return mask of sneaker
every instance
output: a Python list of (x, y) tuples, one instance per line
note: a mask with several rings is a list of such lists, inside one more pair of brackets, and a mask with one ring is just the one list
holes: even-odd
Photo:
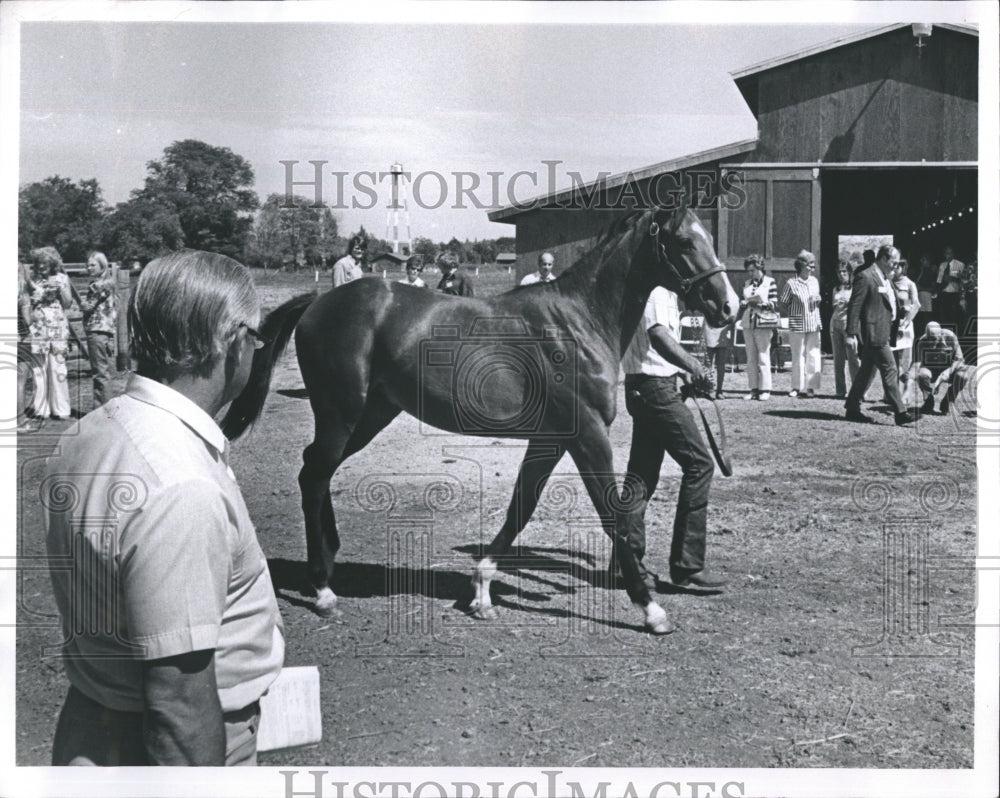
[(670, 585), (678, 589), (694, 593), (722, 593), (727, 580), (703, 569), (695, 572), (684, 572), (672, 570)]
[(757, 398), (761, 401), (768, 401), (770, 398), (770, 393), (768, 392), (761, 392)]
[(795, 398), (799, 396), (799, 391), (795, 389), (793, 389), (789, 391), (788, 396), (791, 398)]
[(816, 395), (814, 389), (810, 389), (806, 392), (805, 397), (808, 398), (815, 398)]
[(756, 392), (752, 391), (743, 396), (743, 400), (753, 400), (758, 398), (758, 394)]
[(724, 393), (721, 391), (717, 391), (714, 398), (717, 400), (721, 400), (725, 398)]

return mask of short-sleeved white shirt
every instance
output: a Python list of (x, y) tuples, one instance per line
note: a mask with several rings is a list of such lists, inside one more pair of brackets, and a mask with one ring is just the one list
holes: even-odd
[(683, 370), (668, 362), (651, 345), (648, 330), (658, 324), (662, 325), (675, 340), (680, 340), (680, 314), (677, 299), (677, 295), (665, 288), (659, 286), (654, 288), (646, 302), (643, 316), (623, 358), (622, 365), (626, 374), (643, 374), (655, 376), (674, 376)]
[(83, 418), (78, 427), (68, 430), (49, 459), (42, 488), (51, 576), (64, 634), (62, 651), (68, 678), (77, 689), (109, 709), (142, 711), (142, 661), (214, 648), (217, 686), (223, 711), (239, 710), (257, 700), (280, 672), (285, 654), (282, 624), (266, 562), (241, 493), (226, 459), (226, 439), (211, 417), (183, 395), (155, 381), (133, 375), (124, 393)]

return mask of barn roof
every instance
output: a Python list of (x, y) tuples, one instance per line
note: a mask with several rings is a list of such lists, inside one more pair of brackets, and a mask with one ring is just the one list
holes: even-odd
[(495, 262), (500, 263), (511, 263), (516, 262), (517, 257), (516, 253), (509, 253), (506, 252), (497, 254)]
[(488, 214), (489, 221), (512, 224), (512, 218), (526, 211), (551, 205), (557, 202), (571, 200), (578, 192), (595, 187), (608, 189), (661, 174), (679, 171), (701, 164), (731, 157), (754, 149), (758, 139), (754, 137), (696, 153), (675, 158), (637, 169), (630, 170), (581, 186), (575, 186), (535, 198), (519, 204), (502, 208)]
[(384, 260), (389, 260), (395, 262), (396, 264), (400, 264), (406, 261), (408, 257), (389, 252), (383, 252), (372, 258), (371, 261), (374, 262)]
[[(730, 72), (732, 79), (738, 80), (814, 55), (885, 34), (903, 28), (910, 27), (910, 23), (898, 23), (867, 29), (861, 32), (840, 37), (789, 53)], [(947, 23), (934, 23), (933, 27), (946, 29), (978, 37), (978, 26)]]

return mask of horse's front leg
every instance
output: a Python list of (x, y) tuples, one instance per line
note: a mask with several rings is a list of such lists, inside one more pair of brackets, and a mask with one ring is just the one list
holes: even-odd
[(653, 600), (641, 575), (639, 561), (623, 533), (619, 531), (616, 519), (618, 512), (624, 509), (613, 468), (613, 461), (610, 443), (605, 426), (595, 423), (589, 434), (581, 436), (569, 448), (605, 531), (612, 539), (616, 557), (630, 600), (644, 612), (644, 623), (647, 630), (654, 634), (663, 635), (673, 632), (676, 627), (670, 622), (664, 609)]
[(514, 540), (527, 523), (537, 505), (540, 495), (554, 468), (565, 452), (565, 447), (559, 442), (530, 441), (522, 462), (504, 524), (500, 531), (487, 548), (485, 555), (477, 564), (473, 579), (474, 597), (469, 607), (473, 616), (480, 619), (493, 619), (496, 614), (490, 596), (490, 585), (497, 572), (498, 559), (509, 552)]

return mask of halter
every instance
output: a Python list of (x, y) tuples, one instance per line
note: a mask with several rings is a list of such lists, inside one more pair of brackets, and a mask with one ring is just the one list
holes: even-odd
[(711, 269), (700, 272), (689, 278), (683, 277), (672, 264), (668, 258), (665, 246), (658, 237), (660, 226), (655, 220), (650, 227), (649, 235), (655, 239), (655, 243), (658, 265), (665, 266), (677, 281), (685, 297), (697, 283), (715, 274), (725, 272), (725, 267), (720, 264)]

